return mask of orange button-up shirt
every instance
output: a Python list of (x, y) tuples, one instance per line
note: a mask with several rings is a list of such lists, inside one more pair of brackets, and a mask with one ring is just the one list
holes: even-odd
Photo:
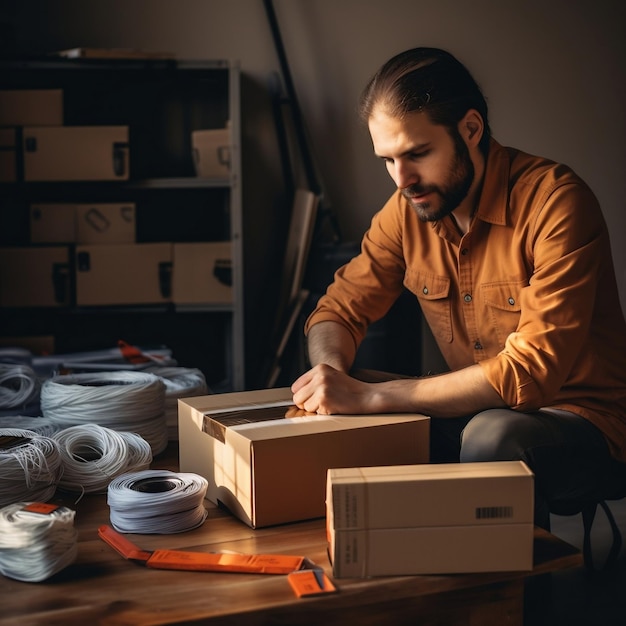
[(418, 298), (425, 318), (450, 369), (457, 369), (479, 363), (492, 386), (510, 408), (528, 412), (544, 407), (562, 408), (586, 417), (604, 433), (614, 456), (626, 462), (626, 325), (620, 305), (606, 226), (598, 202), (588, 186), (566, 166), (501, 146), (492, 139), (480, 200), (469, 231), (462, 237), (450, 216), (435, 222), (422, 222), (398, 190), (377, 214), (363, 240), (361, 253), (337, 272), (335, 279), (305, 324), (305, 332), (314, 324), (328, 319), (341, 323), (351, 334), (357, 347), (363, 339), (369, 324), (383, 317), (405, 286)]

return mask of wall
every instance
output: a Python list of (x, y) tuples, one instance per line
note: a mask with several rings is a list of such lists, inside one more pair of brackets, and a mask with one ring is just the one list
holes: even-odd
[[(611, 233), (622, 303), (626, 310), (626, 249), (617, 238), (626, 234), (626, 141), (626, 39), (623, 35), (622, 0), (526, 0), (517, 3), (507, 0), (436, 0), (274, 0), (293, 76), (326, 192), (325, 205), (335, 211), (345, 239), (358, 239), (393, 188), (380, 162), (373, 157), (368, 134), (356, 119), (355, 110), (359, 92), (373, 71), (388, 57), (404, 49), (420, 45), (444, 47), (457, 55), (473, 72), (489, 99), (493, 135), (502, 143), (566, 162), (587, 180), (600, 199)], [(249, 82), (244, 132), (262, 176), (256, 178), (248, 156), (246, 203), (249, 236), (261, 249), (282, 217), (275, 204), (278, 171), (275, 143), (267, 116), (260, 113), (268, 107), (265, 85), (270, 74), (279, 68), (262, 0), (54, 0), (10, 0), (1, 10), (0, 19), (16, 26), (12, 47), (18, 51), (41, 52), (79, 45), (140, 48), (173, 51), (181, 58), (239, 58)]]

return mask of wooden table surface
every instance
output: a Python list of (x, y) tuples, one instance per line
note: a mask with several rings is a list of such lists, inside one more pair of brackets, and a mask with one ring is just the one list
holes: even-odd
[[(385, 577), (335, 580), (339, 592), (319, 597), (297, 599), (284, 575), (193, 572), (150, 569), (124, 559), (97, 536), (99, 525), (110, 524), (106, 495), (86, 495), (77, 504), (73, 495), (62, 494), (53, 500), (76, 510), (75, 524), (79, 531), (79, 552), (75, 562), (46, 581), (35, 583), (25, 583), (0, 576), (0, 624), (25, 626), (31, 624), (61, 625), (74, 624), (132, 625), (173, 624), (305, 624), (330, 626), (336, 624), (414, 624), (418, 614), (421, 624), (463, 624), (500, 625), (504, 613), (508, 623), (521, 623), (524, 573)], [(209, 517), (199, 529), (172, 535), (125, 535), (144, 550), (167, 548), (204, 552), (231, 551), (246, 553), (274, 553), (305, 556), (322, 566), (332, 579), (332, 571), (326, 552), (325, 521), (321, 519), (253, 530), (224, 511), (209, 505)], [(534, 575), (582, 564), (581, 555), (575, 548), (536, 528)], [(170, 444), (168, 450), (154, 461), (153, 468), (177, 469), (176, 444)], [(479, 611), (480, 622), (471, 621)]]

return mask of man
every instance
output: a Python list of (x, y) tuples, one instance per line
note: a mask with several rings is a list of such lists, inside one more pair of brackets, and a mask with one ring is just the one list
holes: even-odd
[[(363, 240), (361, 253), (340, 270), (305, 325), (312, 368), (292, 384), (295, 405), (307, 411), (328, 414), (415, 412), (431, 416), (431, 458), (434, 463), (524, 459), (536, 473), (536, 523), (549, 529), (549, 504), (588, 486), (590, 476), (617, 461), (626, 462), (626, 325), (619, 301), (607, 230), (596, 199), (586, 184), (567, 167), (499, 145), (490, 135), (487, 105), (479, 88), (465, 67), (443, 49), (419, 48), (396, 55), (379, 70), (362, 94), (361, 111), (371, 135), (375, 154), (382, 160), (398, 189), (375, 217)], [(354, 357), (369, 325), (383, 316), (405, 287), (416, 296), (450, 371), (436, 376), (369, 383), (349, 376)]]

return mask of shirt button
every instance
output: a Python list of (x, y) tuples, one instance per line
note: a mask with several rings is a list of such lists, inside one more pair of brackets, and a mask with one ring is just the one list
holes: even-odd
[(508, 300), (508, 302), (511, 306), (515, 304), (515, 299), (513, 297), (509, 297)]
[(467, 255), (469, 251), (468, 248), (464, 248), (461, 250), (461, 254), (464, 256)]
[(471, 294), (465, 294), (464, 296), (464, 300), (466, 303), (470, 303), (472, 301), (472, 297)]
[(477, 340), (474, 345), (474, 349), (477, 350), (482, 350), (483, 348), (483, 347), (480, 341)]
[(430, 292), (429, 291), (427, 287), (423, 287), (423, 291), (422, 289), (424, 295), (426, 295)]

